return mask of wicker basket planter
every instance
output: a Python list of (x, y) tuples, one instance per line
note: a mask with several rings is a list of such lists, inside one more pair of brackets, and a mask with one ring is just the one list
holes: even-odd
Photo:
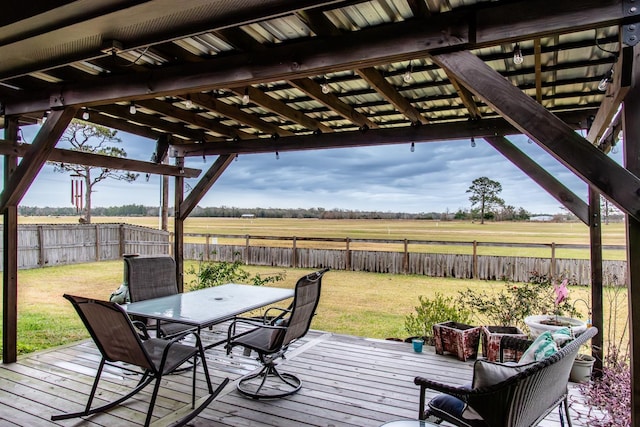
[[(495, 361), (499, 359), (500, 349), (500, 341), (504, 335), (510, 335), (519, 338), (527, 339), (529, 337), (523, 331), (516, 327), (512, 326), (482, 326), (482, 340), (483, 356), (490, 361)], [(510, 351), (506, 351), (504, 355), (504, 361), (508, 361), (515, 360), (515, 355), (512, 350), (510, 355)]]
[(450, 321), (433, 325), (433, 330), (435, 349), (436, 353), (442, 355), (445, 351), (450, 353), (456, 355), (459, 360), (465, 361), (469, 359), (474, 359), (477, 357), (481, 328), (456, 322)]

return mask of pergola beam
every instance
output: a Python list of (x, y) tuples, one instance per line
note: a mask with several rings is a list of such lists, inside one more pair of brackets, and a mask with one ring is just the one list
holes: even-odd
[(15, 170), (8, 179), (8, 182), (0, 196), (0, 211), (3, 212), (10, 206), (16, 206), (24, 196), (33, 181), (53, 150), (56, 144), (73, 118), (77, 110), (77, 107), (68, 107), (62, 110), (57, 110), (52, 112), (45, 123), (39, 131), (29, 149), (24, 155), (22, 160)]
[[(54, 148), (50, 153), (46, 160), (50, 161), (104, 168), (118, 170), (172, 176), (182, 176), (186, 178), (197, 178), (200, 174), (202, 170), (191, 168), (181, 168), (174, 166), (117, 157), (63, 149)], [(0, 140), (0, 155), (5, 155), (21, 157), (25, 157), (34, 144), (21, 144)]]
[(621, 209), (636, 219), (640, 218), (640, 198), (637, 193), (640, 188), (640, 178), (616, 163), (578, 134), (553, 114), (541, 106), (537, 102), (507, 81), (497, 72), (489, 67), (481, 60), (470, 52), (456, 52), (436, 55), (432, 58), (443, 68), (449, 70), (462, 83), (478, 97), (507, 120), (522, 133), (528, 136), (554, 157), (586, 182), (605, 194), (610, 195), (612, 201)]
[(214, 163), (205, 174), (198, 183), (192, 190), (189, 195), (181, 204), (179, 211), (182, 220), (186, 219), (191, 212), (197, 205), (204, 196), (235, 158), (235, 154), (227, 154), (219, 156)]
[(621, 0), (576, 2), (572, 0), (547, 0), (536, 4), (533, 10), (527, 1), (492, 5), (474, 11), (464, 10), (394, 24), (393, 31), (382, 25), (331, 38), (321, 37), (274, 47), (265, 51), (243, 53), (191, 64), (185, 64), (147, 72), (124, 79), (119, 76), (108, 77), (43, 91), (21, 93), (19, 98), (5, 106), (5, 114), (12, 115), (43, 111), (62, 105), (97, 105), (132, 99), (145, 99), (166, 95), (177, 95), (192, 92), (314, 76), (337, 70), (357, 69), (425, 56), (436, 49), (473, 49), (527, 38), (540, 37), (557, 32), (569, 32), (581, 29), (620, 24), (627, 18)]
[[(312, 150), (351, 147), (360, 147), (382, 145), (404, 144), (466, 139), (473, 137), (491, 137), (497, 135), (519, 134), (518, 130), (502, 118), (495, 118), (463, 122), (431, 124), (424, 126), (411, 126), (381, 129), (372, 129), (361, 132), (345, 132), (329, 134), (292, 136), (275, 139), (269, 138), (260, 138), (246, 141), (228, 142), (221, 142), (213, 144), (201, 144), (189, 143), (172, 145), (172, 152), (177, 156), (192, 157), (196, 156), (230, 154), (238, 153), (243, 154)], [(583, 128), (587, 117), (595, 113), (594, 109), (581, 111), (560, 113), (557, 115), (573, 129)]]
[(569, 189), (514, 145), (507, 138), (495, 136), (483, 138), (511, 162), (520, 169), (571, 212), (574, 214), (586, 225), (590, 225), (588, 205)]

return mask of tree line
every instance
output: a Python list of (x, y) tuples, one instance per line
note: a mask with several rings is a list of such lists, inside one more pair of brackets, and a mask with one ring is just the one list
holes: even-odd
[[(217, 207), (196, 207), (189, 216), (194, 217), (214, 217), (239, 218), (243, 216), (252, 216), (256, 218), (306, 218), (329, 219), (406, 219), (429, 220), (465, 220), (478, 218), (480, 213), (476, 210), (467, 210), (460, 209), (456, 212), (434, 212), (412, 213), (352, 210), (341, 209), (307, 208), (245, 208), (221, 206)], [(120, 206), (104, 207), (92, 207), (92, 214), (96, 216), (114, 217), (145, 216), (159, 216), (159, 207), (154, 207), (134, 204)], [(18, 212), (20, 216), (82, 216), (82, 212), (78, 212), (75, 207), (50, 207), (18, 206)], [(531, 215), (522, 208), (517, 209), (510, 206), (506, 206), (500, 209), (484, 215), (489, 219), (503, 221), (528, 220)], [(169, 215), (173, 217), (173, 208), (169, 208)]]

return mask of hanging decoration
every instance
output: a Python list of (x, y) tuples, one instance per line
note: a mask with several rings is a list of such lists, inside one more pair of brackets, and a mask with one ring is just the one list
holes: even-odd
[(83, 206), (84, 198), (83, 199), (84, 184), (83, 177), (79, 175), (71, 175), (71, 204), (76, 207), (77, 214), (83, 210)]

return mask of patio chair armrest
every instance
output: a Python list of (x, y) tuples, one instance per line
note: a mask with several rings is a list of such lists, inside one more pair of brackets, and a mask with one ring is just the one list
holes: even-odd
[[(284, 327), (275, 325), (265, 324), (260, 320), (253, 318), (235, 318), (231, 323), (228, 328), (227, 339), (227, 343), (225, 346), (228, 355), (230, 354), (233, 346), (233, 340), (243, 336), (249, 333), (258, 328), (279, 329), (287, 329)], [(240, 323), (253, 326), (255, 327), (237, 334), (235, 333), (236, 329), (236, 325)]]
[(467, 395), (473, 390), (468, 386), (453, 386), (445, 384), (422, 377), (419, 376), (414, 378), (414, 384), (415, 384), (421, 387), (421, 393), (427, 389), (429, 389), (448, 394), (456, 397), (462, 400), (465, 400)]
[[(286, 315), (292, 312), (291, 308), (271, 307), (266, 310), (264, 314), (263, 319), (264, 324), (269, 324), (273, 325), (277, 323), (279, 320), (283, 319), (285, 315)], [(270, 318), (269, 317), (268, 315), (271, 310), (276, 310), (281, 312), (277, 315)]]
[(142, 340), (145, 340), (150, 338), (150, 336), (148, 332), (147, 326), (144, 322), (137, 320), (133, 320), (132, 323), (139, 332), (138, 334)]

